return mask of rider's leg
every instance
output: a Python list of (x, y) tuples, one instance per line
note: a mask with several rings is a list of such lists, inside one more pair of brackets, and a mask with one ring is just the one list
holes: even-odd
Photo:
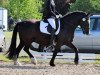
[(55, 29), (52, 29), (51, 34), (50, 45), (54, 45), (55, 43)]

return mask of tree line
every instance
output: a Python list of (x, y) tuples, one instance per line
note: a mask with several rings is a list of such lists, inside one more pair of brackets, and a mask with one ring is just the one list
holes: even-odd
[[(23, 20), (35, 18), (36, 19), (41, 19), (42, 15), (42, 6), (44, 2), (44, 0), (0, 0), (0, 7), (6, 8), (8, 11), (8, 15), (12, 16), (13, 18), (17, 20), (18, 18), (19, 20), (19, 18)], [(76, 2), (71, 4), (70, 11), (78, 11), (76, 10), (83, 11), (93, 13), (100, 13), (100, 0), (76, 0)], [(62, 0), (58, 0), (60, 1)]]
[(72, 5), (70, 11), (74, 11), (79, 10), (92, 13), (97, 14), (98, 13), (99, 15), (100, 11), (100, 0), (75, 0), (77, 1), (73, 4)]

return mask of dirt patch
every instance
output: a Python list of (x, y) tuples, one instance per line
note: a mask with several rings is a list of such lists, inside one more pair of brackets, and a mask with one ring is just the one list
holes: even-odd
[(13, 63), (8, 63), (0, 62), (0, 75), (100, 75), (100, 65), (88, 64), (80, 64), (76, 66), (77, 65), (71, 64), (56, 64), (56, 67), (52, 67), (48, 65), (50, 64), (44, 63), (41, 64), (40, 62), (38, 65), (35, 65), (27, 63), (23, 63), (23, 66), (14, 66)]

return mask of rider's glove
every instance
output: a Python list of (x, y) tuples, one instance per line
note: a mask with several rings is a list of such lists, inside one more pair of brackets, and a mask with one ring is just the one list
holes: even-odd
[(59, 15), (60, 19), (62, 16), (60, 13)]
[(56, 18), (59, 18), (59, 15), (56, 15)]
[(55, 18), (61, 18), (63, 16), (60, 14), (55, 16), (57, 17)]

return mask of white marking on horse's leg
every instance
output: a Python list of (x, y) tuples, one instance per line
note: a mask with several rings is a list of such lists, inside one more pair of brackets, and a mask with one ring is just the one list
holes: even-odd
[(22, 66), (22, 64), (21, 63), (17, 61), (18, 66)]
[(13, 59), (14, 65), (17, 65), (17, 61), (14, 61)]
[(29, 58), (31, 59), (31, 63), (35, 64), (36, 66), (37, 62), (37, 60), (34, 56), (34, 58)]
[(16, 61), (14, 61), (14, 65), (22, 66), (22, 64), (20, 62)]
[(17, 56), (18, 55), (14, 56), (13, 60), (14, 64), (15, 65), (22, 66), (22, 64), (21, 63), (17, 61)]

